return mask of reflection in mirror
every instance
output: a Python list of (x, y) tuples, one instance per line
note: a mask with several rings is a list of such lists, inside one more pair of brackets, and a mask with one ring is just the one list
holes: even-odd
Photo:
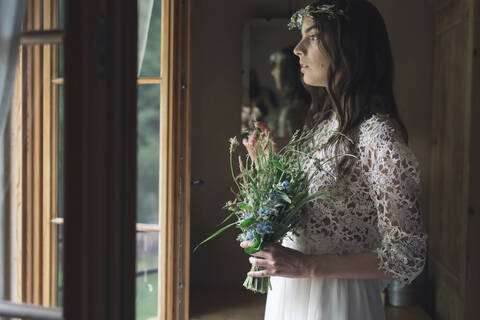
[(310, 105), (310, 96), (301, 80), (298, 58), (293, 53), (294, 46), (298, 40), (298, 32), (290, 31), (286, 28), (288, 19), (254, 19), (246, 22), (243, 29), (242, 88), (241, 128), (243, 136), (253, 129), (253, 122), (258, 121), (265, 122), (279, 142), (288, 140), (295, 130), (302, 128)]

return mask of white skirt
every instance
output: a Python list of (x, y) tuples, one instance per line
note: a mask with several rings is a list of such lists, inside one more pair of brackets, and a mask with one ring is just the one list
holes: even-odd
[(369, 279), (365, 280), (355, 279), (297, 278), (271, 277), (272, 290), (268, 291), (265, 314), (265, 320), (385, 320), (385, 315), (380, 293), (385, 288), (389, 281), (388, 279)]

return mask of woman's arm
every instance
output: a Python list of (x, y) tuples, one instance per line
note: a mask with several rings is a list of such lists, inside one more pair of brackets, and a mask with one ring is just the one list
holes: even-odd
[[(249, 259), (252, 265), (265, 267), (267, 269), (256, 272), (251, 272), (247, 275), (254, 277), (278, 276), (296, 278), (320, 277), (325, 278), (359, 279), (382, 278), (386, 278), (391, 277), (378, 269), (378, 257), (375, 252), (371, 252), (355, 254), (335, 255), (331, 254), (315, 255), (307, 255), (293, 249), (287, 248), (277, 244), (265, 244), (265, 249), (255, 254)], [(249, 242), (242, 242), (241, 245), (244, 248), (253, 244)]]
[(360, 279), (383, 278), (390, 278), (391, 276), (378, 269), (378, 255), (374, 252), (368, 252), (364, 253), (339, 255), (315, 255), (309, 256), (310, 265), (309, 269), (312, 277), (320, 277), (346, 279)]

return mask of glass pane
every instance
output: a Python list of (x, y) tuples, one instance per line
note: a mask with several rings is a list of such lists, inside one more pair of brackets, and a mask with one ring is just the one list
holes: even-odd
[(138, 123), (137, 150), (137, 177), (137, 222), (153, 224), (158, 224), (158, 195), (159, 173), (159, 122), (160, 100), (160, 85), (138, 85), (138, 110), (137, 119)]
[[(64, 67), (64, 60), (63, 58), (64, 46), (62, 42), (60, 45), (59, 43), (58, 58), (58, 73), (57, 77), (61, 77), (60, 78), (64, 76), (64, 71), (63, 73)], [(64, 0), (57, 0), (59, 1), (58, 16), (58, 29), (63, 30), (64, 30)]]
[(62, 78), (64, 74), (63, 69), (64, 71), (64, 60), (63, 58), (64, 46), (65, 45), (61, 44), (57, 47), (59, 47), (58, 54), (58, 77)]
[(158, 233), (154, 232), (137, 232), (137, 249), (136, 272), (136, 319), (140, 320), (156, 318), (157, 314), (158, 292)]
[(59, 12), (58, 19), (58, 29), (63, 30), (64, 30), (65, 26), (64, 16), (65, 2), (64, 0), (58, 0), (58, 14)]
[(160, 72), (161, 39), (161, 0), (138, 0), (138, 64), (140, 77), (160, 77)]

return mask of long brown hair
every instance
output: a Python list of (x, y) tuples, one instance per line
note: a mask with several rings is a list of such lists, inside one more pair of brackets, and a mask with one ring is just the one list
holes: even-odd
[[(355, 146), (348, 139), (354, 129), (375, 113), (387, 114), (398, 123), (406, 141), (408, 141), (408, 134), (405, 126), (399, 117), (393, 91), (394, 68), (390, 42), (384, 21), (378, 10), (368, 0), (319, 0), (311, 4), (312, 8), (324, 5), (333, 5), (338, 9), (342, 9), (346, 15), (337, 15), (332, 18), (323, 13), (314, 14), (310, 15), (320, 34), (319, 46), (323, 46), (332, 61), (327, 74), (328, 83), (327, 87), (314, 87), (305, 85), (312, 96), (312, 105), (309, 119), (313, 118), (311, 113), (316, 113), (319, 122), (325, 120), (333, 111), (339, 122), (338, 130), (341, 134), (332, 136), (326, 145), (333, 146), (337, 155), (346, 151), (354, 155)], [(343, 174), (353, 162), (352, 157), (338, 157), (337, 168), (339, 174)], [(347, 148), (336, 148), (341, 145)]]

